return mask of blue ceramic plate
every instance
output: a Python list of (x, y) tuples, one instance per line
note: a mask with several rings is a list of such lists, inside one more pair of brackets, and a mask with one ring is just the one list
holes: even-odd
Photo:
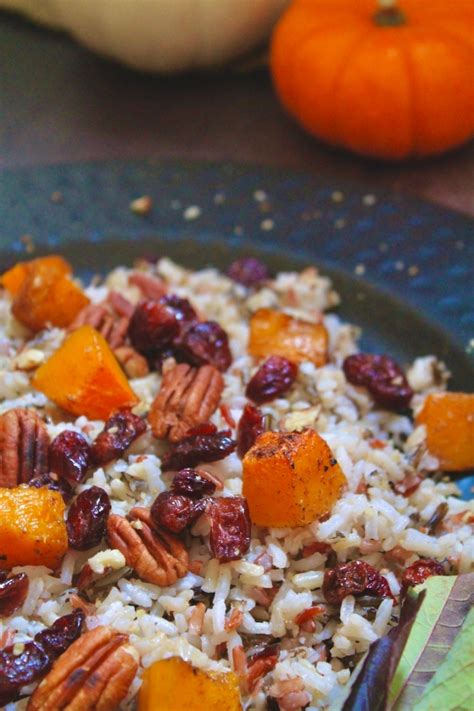
[[(471, 219), (419, 201), (293, 172), (220, 163), (162, 162), (144, 161), (76, 164), (27, 169), (2, 173), (0, 197), (0, 266), (2, 270), (33, 253), (62, 252), (85, 277), (131, 261), (137, 257), (167, 255), (189, 266), (215, 265), (223, 268), (236, 256), (249, 253), (262, 256), (272, 269), (290, 269), (313, 263), (331, 276), (342, 297), (340, 316), (363, 327), (362, 347), (391, 354), (402, 362), (424, 354), (435, 353), (445, 361), (452, 373), (451, 389), (472, 390), (474, 371), (472, 358), (474, 323), (472, 304), (473, 225)], [(152, 197), (153, 209), (148, 216), (138, 216), (129, 209), (130, 200), (145, 194)], [(468, 496), (474, 479), (463, 477), (463, 495)]]

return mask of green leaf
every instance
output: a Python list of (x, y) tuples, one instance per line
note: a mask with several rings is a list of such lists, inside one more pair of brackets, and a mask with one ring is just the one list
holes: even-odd
[(460, 632), (456, 638), (453, 647), (448, 653), (444, 661), (429, 683), (422, 698), (415, 706), (413, 711), (430, 711), (434, 709), (443, 709), (443, 711), (471, 711), (474, 707), (474, 607), (469, 613)]
[[(457, 576), (432, 576), (422, 585), (416, 587), (414, 592), (419, 594), (422, 590), (426, 590), (426, 596), (418, 613), (389, 689), (388, 708), (398, 711), (414, 711), (417, 703), (421, 703), (421, 697), (445, 659), (462, 627), (471, 607), (471, 598), (474, 587), (474, 573)], [(449, 711), (439, 690), (445, 688), (442, 684), (437, 686), (439, 695), (435, 706), (425, 707), (442, 711)], [(452, 675), (452, 671), (448, 666), (448, 675)]]

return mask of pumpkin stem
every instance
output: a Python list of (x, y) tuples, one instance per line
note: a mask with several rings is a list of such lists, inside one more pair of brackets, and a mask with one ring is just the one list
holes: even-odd
[(404, 14), (397, 5), (397, 0), (378, 0), (378, 4), (379, 8), (376, 12), (373, 17), (375, 24), (381, 27), (393, 27), (400, 26), (406, 23), (406, 18)]

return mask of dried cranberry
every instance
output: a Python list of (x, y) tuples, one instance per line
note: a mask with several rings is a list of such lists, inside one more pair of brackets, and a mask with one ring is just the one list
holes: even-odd
[(349, 595), (359, 596), (364, 595), (379, 597), (388, 597), (393, 598), (390, 588), (387, 581), (375, 568), (363, 561), (356, 560), (345, 564), (339, 564), (330, 570), (326, 570), (322, 588), (323, 594), (327, 602), (335, 605), (341, 603), (344, 598)]
[(193, 325), (184, 332), (176, 343), (179, 353), (185, 360), (195, 365), (210, 364), (222, 372), (226, 371), (232, 362), (232, 358), (229, 346), (227, 334), (217, 322), (213, 321), (205, 321)]
[(401, 595), (405, 596), (409, 587), (413, 587), (424, 582), (428, 577), (444, 575), (445, 573), (443, 566), (437, 561), (433, 559), (419, 559), (404, 570), (402, 577)]
[(42, 647), (48, 655), (55, 657), (60, 656), (80, 635), (85, 618), (83, 610), (77, 609), (70, 614), (57, 619), (52, 626), (36, 634), (33, 640)]
[(23, 572), (9, 577), (4, 573), (0, 573), (0, 617), (10, 617), (15, 611), (19, 609), (25, 600), (28, 592), (29, 582), (27, 575)]
[(258, 404), (262, 404), (270, 401), (284, 394), (293, 384), (297, 374), (297, 366), (285, 358), (278, 356), (272, 356), (263, 363), (253, 376), (247, 385), (246, 392), (247, 397)]
[(179, 332), (179, 322), (173, 310), (160, 302), (151, 300), (141, 302), (137, 305), (132, 316), (128, 329), (128, 334), (132, 344), (136, 350), (143, 354), (148, 355), (160, 351), (170, 345)]
[(85, 477), (88, 469), (91, 465), (91, 457), (90, 446), (83, 435), (74, 431), (66, 430), (58, 435), (49, 446), (49, 469), (60, 477), (66, 480), (73, 485), (82, 481)]
[(199, 498), (207, 495), (211, 495), (215, 492), (216, 486), (212, 480), (202, 475), (199, 470), (189, 468), (185, 468), (175, 474), (170, 490), (175, 494), (179, 494), (193, 498)]
[(398, 411), (409, 406), (413, 393), (402, 370), (390, 356), (361, 353), (347, 357), (343, 364), (343, 369), (347, 379), (351, 384), (367, 387), (377, 404), (384, 408)]
[(69, 483), (65, 479), (61, 479), (56, 473), (46, 473), (40, 476), (35, 477), (28, 482), (28, 486), (38, 488), (46, 486), (51, 490), (59, 492), (66, 503), (73, 497), (73, 489)]
[(111, 507), (109, 496), (102, 488), (94, 486), (80, 493), (70, 506), (67, 518), (67, 527), (69, 546), (77, 550), (87, 550), (98, 544), (104, 536), (108, 517)]
[(96, 466), (102, 466), (119, 457), (125, 452), (135, 439), (145, 432), (146, 428), (146, 421), (134, 414), (129, 410), (122, 410), (111, 416), (105, 423), (103, 431), (98, 435), (93, 444), (91, 452), (93, 461)]
[(29, 642), (24, 645), (21, 653), (17, 655), (14, 654), (14, 646), (10, 645), (0, 652), (0, 707), (20, 699), (20, 689), (25, 685), (36, 681), (43, 677), (50, 669), (53, 661), (50, 657), (45, 655), (44, 651), (41, 646), (33, 642)]
[(181, 323), (191, 323), (197, 321), (198, 317), (196, 311), (188, 300), (175, 294), (168, 294), (160, 298), (159, 302), (172, 311), (176, 318)]
[(244, 497), (224, 497), (212, 500), (208, 510), (210, 521), (210, 536), (209, 541), (212, 554), (221, 562), (225, 562), (239, 559), (248, 551), (250, 543), (251, 527), (250, 517), (247, 502)]
[(192, 499), (187, 496), (174, 493), (171, 491), (166, 491), (158, 495), (151, 508), (150, 513), (155, 524), (164, 528), (174, 533), (180, 533), (187, 527), (191, 526), (205, 511), (207, 504), (207, 499)]
[(243, 412), (238, 424), (237, 433), (237, 452), (240, 458), (243, 458), (246, 453), (254, 444), (258, 436), (265, 431), (265, 420), (262, 412), (251, 404), (247, 404), (244, 408)]
[(214, 434), (204, 434), (192, 435), (181, 440), (177, 443), (171, 446), (167, 453), (162, 457), (162, 467), (164, 471), (171, 470), (177, 470), (189, 467), (193, 467), (200, 463), (217, 461), (223, 459), (235, 450), (236, 443), (230, 436), (228, 431), (222, 431)]
[(201, 423), (189, 429), (186, 434), (186, 438), (195, 435), (208, 435), (217, 433), (217, 427), (214, 423), (209, 422), (205, 423)]
[(20, 695), (20, 689), (24, 686), (39, 680), (49, 671), (56, 658), (61, 654), (80, 636), (85, 618), (84, 611), (76, 609), (70, 614), (59, 618), (51, 627), (36, 634), (34, 640), (25, 644), (20, 654), (15, 654), (15, 647), (11, 645), (0, 651), (0, 707), (18, 699)]
[(233, 280), (247, 287), (256, 287), (269, 278), (269, 272), (265, 264), (257, 258), (251, 257), (246, 257), (233, 261), (227, 271), (227, 275)]

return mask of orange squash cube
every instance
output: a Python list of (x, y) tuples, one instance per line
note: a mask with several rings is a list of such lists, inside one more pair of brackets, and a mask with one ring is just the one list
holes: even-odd
[(62, 496), (57, 492), (44, 487), (38, 489), (27, 485), (21, 485), (14, 488), (0, 488), (0, 570), (10, 569), (14, 566), (23, 565), (43, 565), (53, 569), (57, 568), (68, 548), (68, 537), (64, 518), (65, 506)]
[(248, 350), (253, 357), (263, 358), (273, 355), (282, 356), (295, 363), (300, 363), (304, 361), (311, 361), (317, 366), (322, 366), (327, 362), (328, 340), (327, 331), (323, 324), (315, 324), (291, 316), (279, 311), (265, 308), (259, 310), (252, 315), (250, 323), (250, 334)]
[(138, 711), (176, 711), (180, 709), (188, 711), (241, 711), (242, 707), (240, 700), (238, 677), (232, 672), (227, 673), (205, 672), (195, 668), (180, 658), (173, 657), (156, 662), (144, 672), (142, 685), (139, 695)]
[(346, 483), (345, 477), (326, 442), (313, 430), (307, 429), (301, 432), (266, 432), (260, 435), (253, 446), (246, 454), (243, 460), (243, 493), (247, 500), (251, 519), (254, 524), (267, 527), (294, 527), (303, 526), (330, 512), (334, 504), (339, 497)]
[(32, 385), (65, 410), (77, 416), (84, 415), (91, 419), (107, 419), (116, 409), (135, 406), (138, 400), (112, 351), (102, 335), (90, 326), (85, 325), (72, 332), (65, 340), (62, 346), (37, 370), (32, 379)]
[(427, 438), (427, 446), (430, 453), (439, 460), (441, 468), (448, 471), (459, 471), (474, 468), (474, 394), (445, 392), (428, 395), (421, 410), (416, 417), (416, 424), (426, 426)]
[(70, 324), (81, 310), (88, 304), (89, 300), (79, 287), (67, 276), (58, 272), (48, 264), (38, 262), (29, 266), (24, 280), (13, 301), (12, 312), (19, 321), (35, 332), (49, 325), (65, 328)]
[(27, 275), (30, 268), (39, 265), (46, 267), (50, 271), (60, 276), (65, 276), (72, 273), (72, 268), (68, 262), (58, 255), (49, 255), (51, 256), (41, 257), (34, 260), (19, 262), (6, 272), (0, 276), (0, 283), (13, 297), (18, 293)]

